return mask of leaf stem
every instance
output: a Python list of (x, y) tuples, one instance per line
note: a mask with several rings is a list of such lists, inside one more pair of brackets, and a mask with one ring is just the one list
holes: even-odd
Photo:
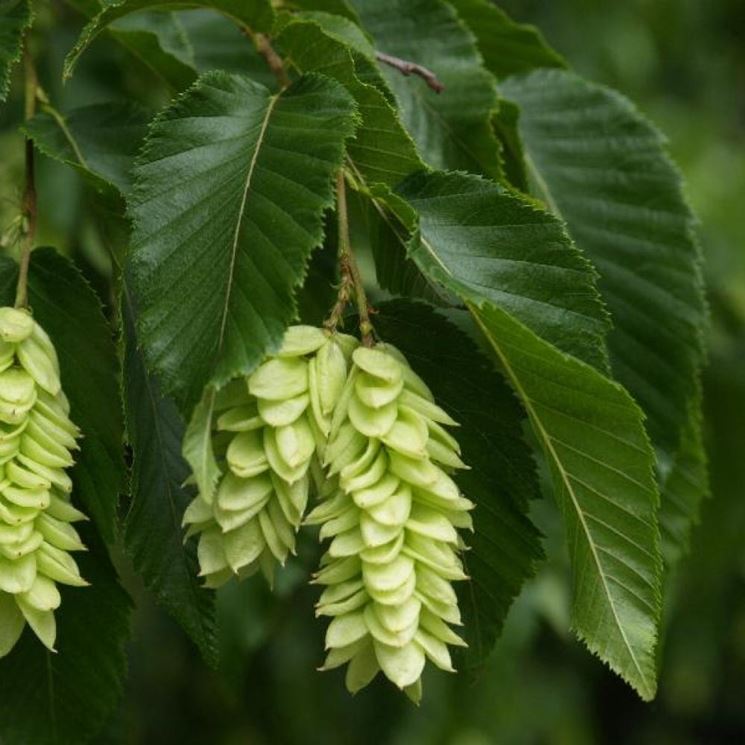
[[(24, 224), (24, 232), (19, 261), (19, 273), (15, 303), (16, 308), (25, 308), (28, 304), (28, 276), (31, 252), (33, 247), (37, 225), (37, 195), (35, 181), (35, 153), (33, 141), (27, 136), (25, 142), (25, 184), (21, 208)], [(25, 42), (23, 55), (24, 61), (25, 84), (24, 91), (24, 117), (27, 122), (35, 115), (38, 84), (38, 80), (34, 63), (28, 44), (28, 37)]]
[(377, 60), (392, 67), (405, 76), (415, 75), (422, 78), (430, 89), (439, 94), (446, 88), (433, 71), (419, 64), (403, 59), (379, 51), (375, 51), (375, 55)]
[(254, 44), (258, 53), (263, 57), (272, 73), (273, 73), (281, 88), (285, 88), (292, 84), (281, 56), (274, 49), (268, 36), (264, 34), (255, 32), (247, 27), (243, 28), (244, 33)]
[(373, 327), (370, 321), (370, 312), (366, 294), (357, 262), (352, 249), (350, 239), (344, 168), (340, 168), (337, 177), (337, 207), (338, 227), (339, 261), (341, 280), (337, 300), (331, 313), (324, 326), (331, 331), (335, 330), (340, 321), (344, 310), (353, 294), (359, 317), (359, 325), (362, 342), (367, 347), (373, 346)]

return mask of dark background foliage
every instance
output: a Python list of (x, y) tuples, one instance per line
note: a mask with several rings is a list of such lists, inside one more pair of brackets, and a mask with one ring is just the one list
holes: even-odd
[[(319, 675), (314, 669), (321, 662), (322, 624), (308, 621), (316, 593), (306, 586), (306, 567), (318, 551), (310, 538), (302, 545), (299, 560), (283, 574), (274, 598), (259, 581), (230, 587), (218, 597), (220, 672), (208, 668), (182, 631), (148, 597), (124, 555), (115, 558), (138, 605), (129, 656), (130, 674), (123, 702), (98, 743), (207, 743), (221, 745), (252, 743), (404, 743), (408, 744), (555, 743), (732, 743), (745, 740), (745, 499), (745, 416), (745, 226), (741, 204), (745, 187), (745, 5), (739, 0), (635, 0), (617, 4), (595, 0), (504, 0), (503, 7), (518, 19), (539, 24), (549, 41), (586, 77), (620, 88), (668, 135), (672, 154), (688, 179), (688, 196), (701, 221), (712, 321), (708, 342), (710, 362), (704, 377), (707, 448), (711, 459), (713, 499), (706, 501), (690, 554), (671, 576), (661, 654), (662, 674), (657, 701), (647, 705), (577, 643), (568, 631), (567, 562), (559, 558), (543, 564), (510, 612), (504, 633), (485, 669), (475, 678), (429, 674), (423, 706), (417, 710), (386, 685), (376, 684), (352, 700), (344, 690), (339, 673)], [(73, 80), (63, 88), (58, 78), (62, 62), (80, 27), (81, 17), (67, 4), (40, 7), (41, 23), (50, 42), (39, 62), (42, 85), (66, 108), (119, 98), (153, 109), (167, 102), (172, 92), (138, 59), (114, 44), (94, 44)], [(111, 313), (109, 242), (116, 242), (115, 230), (101, 230), (102, 216), (90, 210), (85, 180), (60, 164), (41, 157), (39, 164), (41, 243), (56, 245), (77, 261)], [(22, 142), (9, 122), (17, 121), (21, 102), (16, 96), (0, 114), (0, 226), (17, 202), (22, 169)], [(221, 43), (195, 50), (206, 68), (227, 56), (232, 44), (246, 50), (240, 67), (262, 79), (267, 71), (229, 27)], [(547, 554), (565, 556), (556, 514), (536, 502), (533, 517), (547, 536)], [(312, 314), (311, 301), (300, 305)]]

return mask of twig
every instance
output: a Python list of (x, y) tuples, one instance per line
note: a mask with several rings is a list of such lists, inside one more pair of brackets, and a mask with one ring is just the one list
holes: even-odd
[(439, 94), (446, 88), (433, 71), (416, 63), (393, 56), (382, 52), (376, 51), (375, 55), (377, 60), (394, 68), (406, 76), (415, 75), (420, 77), (425, 81), (429, 88)]
[[(15, 303), (16, 308), (25, 308), (28, 304), (28, 276), (30, 257), (34, 242), (37, 224), (37, 195), (35, 183), (34, 148), (33, 141), (26, 136), (25, 143), (25, 184), (21, 209), (25, 225), (23, 241), (19, 261), (19, 273)], [(32, 56), (28, 47), (27, 38), (24, 48), (25, 87), (24, 92), (24, 116), (26, 121), (30, 120), (35, 115), (38, 80)]]
[(337, 202), (339, 258), (341, 281), (337, 300), (325, 325), (330, 331), (334, 331), (340, 320), (345, 307), (354, 293), (359, 318), (359, 325), (362, 342), (367, 347), (373, 346), (373, 327), (370, 321), (370, 312), (360, 272), (351, 246), (348, 217), (344, 169), (340, 167), (337, 179)]
[(264, 34), (254, 32), (246, 26), (243, 29), (244, 34), (253, 41), (257, 51), (265, 60), (269, 68), (276, 78), (281, 88), (285, 88), (290, 85), (291, 81), (287, 73), (283, 60), (273, 47), (268, 37)]

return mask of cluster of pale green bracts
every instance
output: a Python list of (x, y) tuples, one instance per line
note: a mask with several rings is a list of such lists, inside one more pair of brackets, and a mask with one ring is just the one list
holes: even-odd
[(62, 602), (57, 583), (74, 586), (86, 585), (70, 552), (85, 549), (72, 524), (86, 517), (69, 503), (72, 484), (66, 471), (72, 464), (79, 431), (69, 418), (69, 405), (61, 387), (57, 355), (50, 338), (27, 311), (6, 307), (0, 309), (0, 657), (9, 654), (27, 623), (48, 649), (54, 649), (56, 638), (55, 611)]
[(382, 343), (373, 348), (359, 347), (353, 338), (306, 326), (288, 328), (281, 350), (245, 378), (234, 381), (217, 393), (212, 415), (213, 447), (222, 474), (212, 494), (198, 493), (183, 518), (189, 534), (199, 534), (199, 564), (207, 585), (215, 588), (233, 577), (243, 578), (261, 569), (271, 582), (275, 568), (291, 554), (312, 491), (320, 500), (304, 522), (320, 526), (320, 539), (331, 541), (313, 582), (324, 586), (316, 614), (332, 618), (326, 636), (327, 656), (323, 670), (347, 664), (346, 683), (352, 693), (367, 685), (380, 671), (417, 702), (421, 696), (421, 674), (427, 658), (442, 669), (453, 671), (448, 645), (465, 645), (450, 626), (462, 623), (452, 582), (467, 578), (458, 554), (464, 546), (456, 529), (470, 529), (472, 503), (462, 496), (448, 472), (464, 467), (457, 442), (445, 428), (457, 424), (435, 403), (431, 392), (396, 349)]

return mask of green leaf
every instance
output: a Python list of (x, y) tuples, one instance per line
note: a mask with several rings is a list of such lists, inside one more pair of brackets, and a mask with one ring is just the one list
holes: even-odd
[[(419, 215), (419, 230), (409, 253), (422, 271), (464, 299), (527, 413), (535, 435), (551, 469), (556, 498), (562, 513), (569, 547), (573, 578), (573, 625), (580, 638), (646, 699), (654, 698), (656, 687), (655, 649), (660, 607), (661, 563), (657, 520), (658, 494), (652, 472), (653, 454), (642, 424), (642, 414), (625, 390), (594, 368), (565, 353), (539, 335), (540, 323), (528, 328), (524, 312), (511, 296), (502, 297), (505, 285), (498, 272), (505, 245), (492, 237), (507, 229), (503, 241), (511, 245), (520, 240), (519, 209), (479, 209), (473, 194), (459, 186), (465, 177), (435, 174), (412, 180), (401, 192)], [(523, 246), (529, 258), (539, 245), (540, 234)], [(586, 293), (587, 278), (575, 271), (577, 290)], [(564, 327), (570, 334), (575, 321), (568, 320)]]
[(247, 79), (222, 73), (207, 74), (155, 121), (135, 170), (137, 185), (127, 201), (134, 225), (131, 255), (131, 286), (141, 310), (138, 333), (150, 370), (156, 374), (166, 394), (173, 395), (181, 406), (195, 403), (209, 381), (218, 386), (237, 375), (249, 372), (268, 353), (278, 348), (285, 328), (295, 315), (294, 291), (302, 282), (310, 252), (321, 243), (323, 211), (332, 204), (332, 176), (341, 165), (345, 139), (352, 134), (356, 121), (354, 101), (338, 83), (322, 76), (306, 76), (278, 95)]
[(357, 10), (364, 29), (373, 37), (377, 50), (421, 65), (433, 71), (446, 88), (439, 95), (430, 89), (420, 77), (403, 75), (398, 71), (383, 65), (383, 73), (398, 101), (403, 123), (415, 141), (424, 160), (435, 168), (471, 171), (497, 177), (501, 175), (498, 143), (491, 128), (490, 119), (498, 104), (494, 78), (484, 68), (473, 38), (459, 20), (451, 7), (440, 0), (354, 0), (350, 4)]
[(75, 557), (89, 586), (81, 588), (62, 588), (62, 605), (55, 614), (57, 622), (57, 654), (49, 653), (27, 627), (15, 649), (0, 662), (0, 729), (3, 745), (33, 745), (49, 743), (56, 745), (79, 745), (88, 741), (102, 728), (113, 712), (121, 696), (126, 672), (126, 644), (129, 637), (130, 599), (121, 587), (106, 551), (89, 524), (78, 528), (88, 551)]
[[(115, 541), (118, 499), (124, 487), (126, 473), (122, 453), (123, 432), (122, 411), (118, 382), (119, 368), (111, 329), (103, 315), (98, 298), (74, 265), (50, 248), (40, 248), (32, 253), (29, 278), (29, 303), (35, 317), (50, 336), (58, 352), (63, 388), (71, 403), (71, 418), (83, 432), (82, 449), (71, 473), (75, 498), (94, 521), (101, 535), (108, 544)], [(1, 284), (5, 291), (0, 301), (4, 305), (13, 305), (13, 288), (17, 275), (17, 264), (5, 258), (0, 265), (0, 273), (8, 278)]]
[(33, 141), (37, 148), (46, 155), (75, 168), (97, 189), (101, 190), (111, 185), (125, 195), (131, 188), (131, 170), (135, 157), (141, 146), (147, 130), (147, 115), (140, 107), (132, 103), (115, 103), (111, 102), (74, 109), (65, 115), (47, 107), (21, 128)]
[(468, 645), (463, 662), (468, 668), (478, 667), (484, 662), (500, 632), (511, 603), (527, 579), (533, 575), (537, 562), (543, 558), (539, 532), (525, 515), (528, 501), (538, 494), (538, 484), (531, 452), (522, 435), (523, 413), (509, 388), (464, 332), (424, 304), (405, 301), (393, 301), (376, 306), (375, 327), (379, 337), (402, 350), (413, 367), (429, 385), (437, 401), (462, 425), (454, 432), (462, 448), (464, 461), (472, 468), (457, 475), (457, 480), (464, 494), (477, 504), (473, 514), (476, 532), (465, 537), (470, 549), (463, 557), (471, 582), (460, 584), (460, 603), (464, 618), (463, 632)]
[(250, 43), (237, 25), (228, 18), (224, 16), (205, 9), (193, 9), (176, 12), (177, 21), (185, 31), (193, 54), (194, 63), (199, 73), (220, 69), (228, 72), (244, 74), (270, 88), (274, 88), (277, 84), (276, 78), (254, 45)]
[(424, 168), (412, 140), (401, 124), (395, 111), (382, 92), (372, 85), (360, 82), (349, 46), (326, 33), (315, 19), (290, 22), (277, 38), (277, 43), (284, 53), (287, 64), (303, 72), (320, 72), (339, 81), (353, 95), (363, 119), (354, 139), (349, 142), (347, 152), (357, 178), (367, 183), (381, 183), (393, 186), (412, 173)]
[(198, 562), (193, 542), (184, 544), (181, 523), (184, 511), (194, 495), (194, 490), (183, 486), (191, 471), (180, 453), (185, 426), (174, 403), (162, 395), (156, 380), (147, 373), (135, 335), (134, 312), (126, 293), (123, 298), (123, 311), (125, 330), (124, 389), (128, 439), (133, 453), (131, 483), (131, 499), (127, 513), (124, 539), (135, 568), (159, 602), (180, 624), (197, 645), (206, 661), (214, 667), (217, 663), (214, 594), (200, 586)]
[(661, 496), (660, 522), (663, 555), (667, 566), (671, 566), (689, 551), (692, 529), (699, 521), (699, 515), (702, 501), (710, 492), (707, 458), (703, 442), (701, 415), (701, 393), (691, 400), (689, 417), (682, 435), (681, 445), (671, 459), (658, 452), (658, 467)]
[(566, 60), (548, 45), (539, 30), (532, 26), (515, 22), (508, 15), (489, 0), (448, 0), (456, 9), (459, 15), (476, 37), (479, 48), (487, 68), (499, 79), (538, 68), (567, 67)]
[[(398, 193), (418, 213), (420, 229), (438, 235), (438, 257), (459, 283), (479, 287), (482, 295), (495, 305), (504, 309), (544, 339), (560, 349), (602, 369), (606, 367), (604, 339), (608, 329), (607, 317), (594, 285), (595, 273), (590, 265), (570, 242), (562, 225), (556, 218), (513, 193), (480, 177), (462, 174), (434, 173), (411, 177), (399, 188)], [(409, 254), (421, 268), (422, 264), (417, 255), (423, 249), (414, 243)]]
[[(191, 84), (196, 77), (194, 62), (189, 40), (173, 12), (145, 11), (134, 16), (121, 19), (107, 28), (107, 35), (140, 60), (143, 64), (151, 69), (175, 90), (180, 90)], [(89, 19), (99, 14), (107, 4), (104, 0), (66, 0), (74, 7)]]
[[(690, 405), (698, 392), (698, 377), (703, 358), (702, 333), (706, 323), (699, 248), (692, 232), (693, 217), (682, 195), (680, 176), (665, 153), (661, 135), (619, 94), (562, 71), (545, 71), (507, 81), (502, 90), (522, 107), (520, 127), (535, 179), (547, 202), (565, 221), (572, 237), (601, 273), (598, 284), (615, 324), (607, 339), (614, 374), (644, 409), (649, 435), (665, 461), (694, 456), (702, 463), (704, 453), (692, 454), (691, 430), (696, 428), (699, 407)], [(689, 450), (688, 455), (678, 456), (680, 446)]]
[(13, 67), (21, 59), (23, 40), (25, 32), (31, 26), (33, 17), (31, 8), (28, 0), (4, 0), (0, 5), (0, 102), (5, 101), (10, 87), (10, 78)]
[(115, 21), (134, 12), (145, 10), (177, 10), (187, 8), (210, 8), (223, 14), (241, 26), (247, 26), (256, 31), (270, 31), (274, 18), (274, 14), (269, 0), (114, 0), (107, 4), (85, 27), (75, 45), (66, 58), (63, 73), (65, 79), (70, 77), (80, 56), (95, 38), (108, 26)]
[(166, 81), (176, 91), (182, 90), (192, 84), (197, 76), (192, 53), (188, 37), (172, 12), (146, 12), (122, 18), (109, 27), (110, 34), (121, 44)]

